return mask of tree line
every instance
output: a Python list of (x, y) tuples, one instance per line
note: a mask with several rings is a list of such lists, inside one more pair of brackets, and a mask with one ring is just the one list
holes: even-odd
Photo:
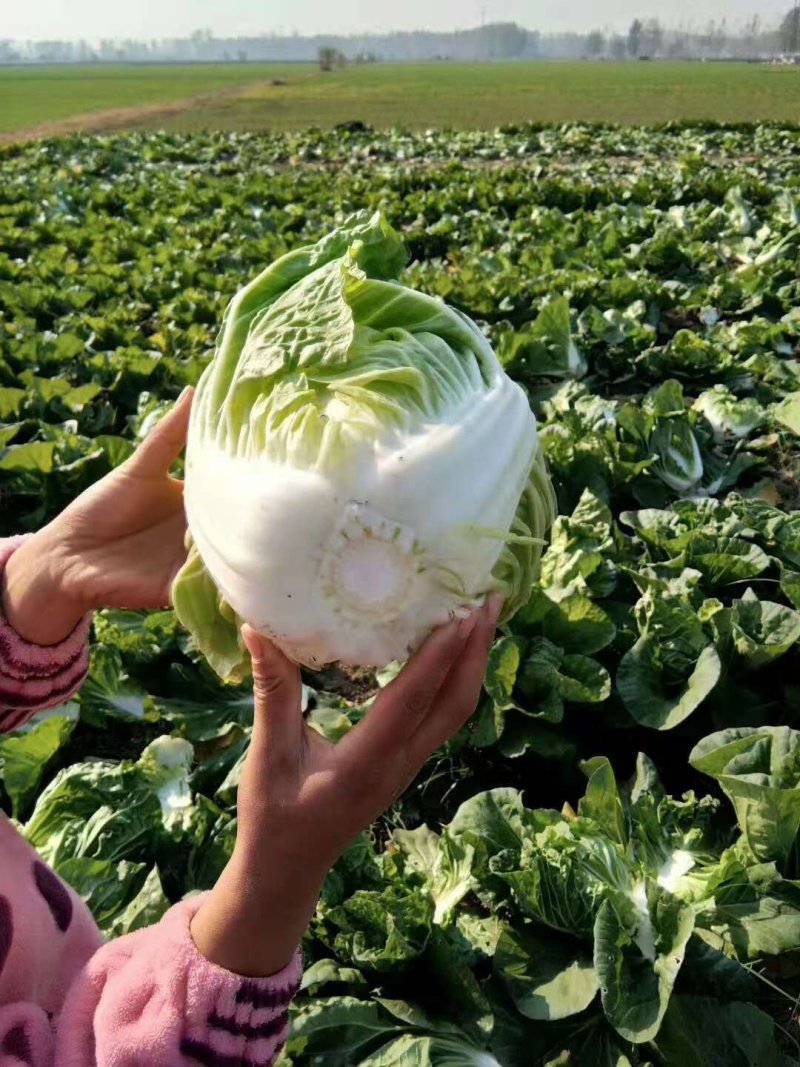
[(351, 61), (498, 60), (549, 58), (601, 58), (620, 59), (665, 58), (763, 58), (800, 53), (800, 6), (797, 2), (778, 25), (765, 25), (757, 14), (746, 23), (733, 25), (724, 19), (711, 21), (702, 29), (665, 25), (658, 19), (634, 19), (626, 34), (596, 29), (583, 33), (544, 33), (523, 28), (514, 23), (495, 23), (472, 29), (442, 33), (423, 31), (349, 36), (327, 35), (312, 36), (269, 34), (251, 37), (222, 38), (202, 29), (184, 39), (74, 41), (16, 41), (0, 38), (0, 63), (29, 62), (77, 62), (294, 61), (317, 62), (327, 70)]

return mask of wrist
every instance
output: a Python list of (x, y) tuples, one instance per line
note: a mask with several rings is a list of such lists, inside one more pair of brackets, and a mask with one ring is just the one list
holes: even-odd
[(8, 560), (2, 574), (0, 593), (3, 614), (18, 636), (31, 643), (45, 646), (59, 643), (70, 634), (93, 605), (69, 589), (69, 579), (74, 567), (55, 527), (51, 524), (36, 533), (16, 549)]
[(228, 866), (192, 920), (191, 934), (198, 951), (211, 962), (239, 975), (254, 978), (268, 977), (278, 972), (290, 962), (314, 913), (322, 882), (303, 874), (298, 878), (276, 861), (270, 875), (261, 869), (244, 866), (235, 853)]

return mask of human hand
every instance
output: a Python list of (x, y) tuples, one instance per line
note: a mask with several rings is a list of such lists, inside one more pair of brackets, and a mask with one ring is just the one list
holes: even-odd
[(238, 834), (234, 853), (221, 878), (193, 919), (192, 934), (199, 951), (211, 960), (243, 976), (269, 976), (287, 964), (313, 914), (324, 877), (342, 850), (408, 787), (428, 757), (463, 725), (477, 705), (487, 657), (501, 606), (500, 598), (492, 595), (485, 606), (462, 621), (454, 620), (433, 634), (414, 655), (398, 676), (379, 693), (364, 719), (334, 745), (306, 724), (301, 714), (301, 686), (298, 668), (270, 643), (246, 627), (242, 635), (254, 661), (255, 717), (251, 742), (240, 781), (238, 796)]
[(171, 583), (186, 556), (184, 544), (186, 527), (182, 482), (168, 473), (185, 444), (193, 392), (188, 388), (128, 459), (78, 497), (60, 515), (21, 546), (10, 558), (4, 572), (2, 595), (4, 614), (22, 638), (44, 645), (57, 643), (68, 635), (83, 615), (97, 607), (151, 608), (168, 606)]

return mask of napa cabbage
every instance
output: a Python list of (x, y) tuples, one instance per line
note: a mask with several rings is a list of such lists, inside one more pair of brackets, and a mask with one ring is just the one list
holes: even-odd
[(764, 411), (756, 400), (752, 398), (738, 399), (725, 385), (717, 384), (704, 392), (695, 401), (693, 407), (702, 414), (711, 427), (716, 441), (722, 441), (727, 434), (735, 438), (745, 438), (764, 421)]
[(185, 497), (191, 541), (189, 557), (172, 590), (177, 614), (221, 677), (240, 678), (248, 667), (237, 631), (242, 620), (272, 639), (296, 661), (314, 666), (329, 662), (378, 666), (404, 658), (435, 627), (478, 603), (491, 589), (502, 592), (506, 619), (528, 599), (554, 512), (553, 493), (526, 393), (506, 375), (484, 335), (467, 316), (395, 280), (407, 256), (402, 240), (380, 214), (359, 213), (316, 244), (285, 254), (235, 296), (226, 312), (216, 354), (199, 382), (193, 407), (186, 454)]

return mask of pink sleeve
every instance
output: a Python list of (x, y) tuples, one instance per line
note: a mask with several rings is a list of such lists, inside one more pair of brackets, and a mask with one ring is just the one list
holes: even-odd
[(68, 995), (57, 1025), (55, 1067), (246, 1067), (266, 1067), (274, 1062), (288, 1034), (288, 1007), (300, 984), (301, 959), (299, 950), (285, 968), (268, 979), (245, 979), (209, 962), (196, 950), (188, 927), (204, 896), (196, 896), (173, 907), (158, 924), (109, 943), (97, 952), (76, 979)]
[[(26, 641), (18, 635), (0, 611), (0, 732), (12, 730), (20, 726), (37, 711), (63, 703), (81, 686), (88, 668), (89, 655), (87, 639), (92, 617), (87, 615), (64, 640), (55, 645), (41, 646)], [(30, 535), (0, 539), (0, 575), (12, 554)]]

